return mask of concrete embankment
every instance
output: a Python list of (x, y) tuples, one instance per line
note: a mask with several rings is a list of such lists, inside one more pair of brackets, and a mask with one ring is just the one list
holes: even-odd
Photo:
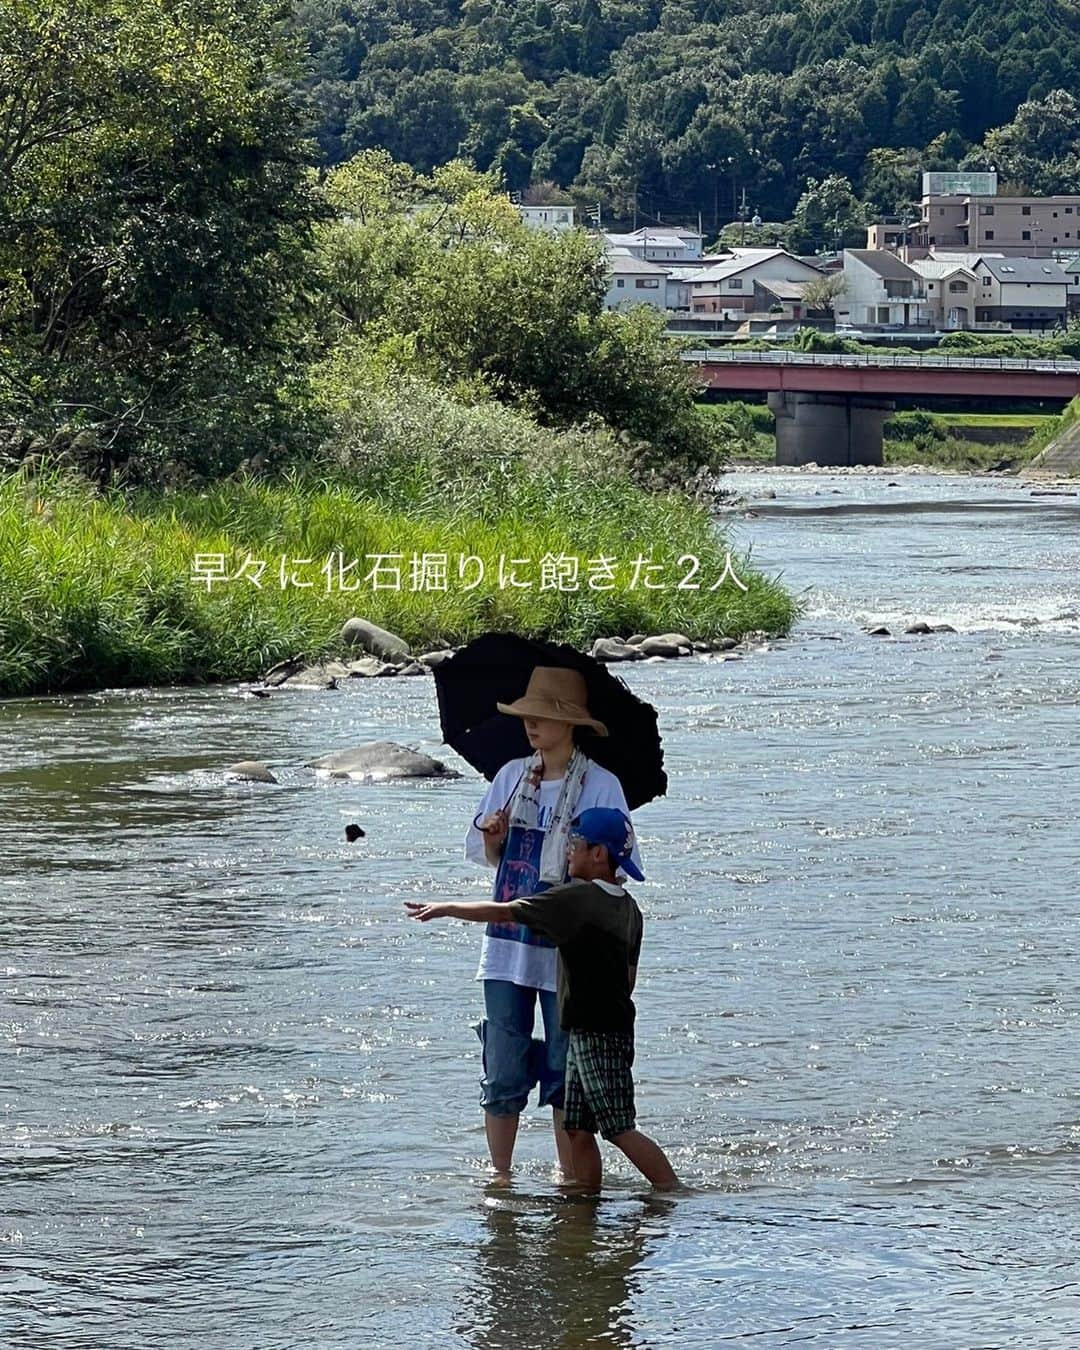
[(1065, 424), (1062, 430), (1048, 446), (1030, 462), (1029, 470), (1060, 475), (1080, 475), (1080, 418), (1075, 418)]

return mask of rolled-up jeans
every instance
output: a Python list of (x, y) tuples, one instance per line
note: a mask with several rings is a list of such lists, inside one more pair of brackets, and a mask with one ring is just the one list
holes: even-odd
[[(489, 1113), (497, 1116), (518, 1115), (524, 1109), (533, 1086), (539, 1084), (539, 1103), (561, 1109), (564, 1103), (565, 1077), (568, 1036), (559, 1025), (556, 994), (499, 980), (483, 980), (486, 1018), (476, 1026), (482, 1046), (481, 1106)], [(545, 1034), (543, 1040), (533, 1036), (536, 999), (540, 1002)]]

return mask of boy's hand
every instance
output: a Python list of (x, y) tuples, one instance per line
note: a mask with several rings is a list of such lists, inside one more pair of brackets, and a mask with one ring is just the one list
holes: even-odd
[(447, 917), (452, 907), (445, 903), (405, 902), (403, 903), (411, 918), (424, 922), (437, 918)]

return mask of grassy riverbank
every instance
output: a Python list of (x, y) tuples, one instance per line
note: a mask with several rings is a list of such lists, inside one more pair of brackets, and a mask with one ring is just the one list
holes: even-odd
[[(252, 678), (280, 658), (301, 652), (313, 658), (331, 654), (343, 620), (358, 614), (397, 632), (419, 651), (438, 637), (456, 643), (492, 627), (584, 643), (601, 634), (679, 630), (696, 637), (737, 636), (751, 630), (786, 631), (797, 607), (781, 587), (736, 558), (731, 563), (746, 592), (729, 579), (709, 590), (724, 571), (726, 548), (705, 508), (678, 494), (653, 495), (624, 483), (587, 483), (567, 465), (549, 474), (508, 480), (501, 489), (504, 511), (496, 518), (483, 491), (472, 500), (424, 498), (392, 505), (341, 480), (223, 483), (205, 491), (129, 496), (97, 493), (80, 480), (58, 474), (32, 480), (18, 473), (0, 479), (0, 694), (7, 696), (60, 690)], [(544, 556), (576, 560), (578, 590), (541, 587)], [(413, 558), (447, 554), (446, 577), (435, 574), (412, 578)], [(592, 589), (588, 581), (608, 583), (593, 560), (612, 558), (612, 589)], [(499, 585), (500, 558), (514, 565), (514, 579), (532, 586)], [(684, 555), (698, 558), (697, 590), (677, 588), (694, 566)], [(659, 571), (633, 573), (639, 556), (664, 567)]]

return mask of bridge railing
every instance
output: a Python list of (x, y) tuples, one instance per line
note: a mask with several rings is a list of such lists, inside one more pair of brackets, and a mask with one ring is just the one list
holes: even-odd
[(1080, 374), (1080, 361), (1069, 358), (1047, 357), (1014, 358), (1006, 357), (974, 357), (945, 354), (937, 355), (818, 353), (791, 351), (750, 351), (702, 349), (684, 352), (684, 359), (703, 364), (823, 365), (837, 367), (969, 369), (991, 371), (1020, 371), (1068, 374)]

